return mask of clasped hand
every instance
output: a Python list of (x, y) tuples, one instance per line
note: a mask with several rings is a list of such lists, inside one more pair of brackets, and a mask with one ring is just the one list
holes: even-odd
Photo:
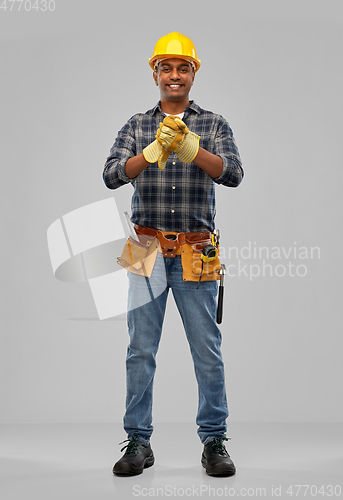
[(153, 141), (148, 147), (143, 150), (143, 154), (146, 160), (151, 163), (158, 161), (158, 165), (161, 170), (165, 168), (167, 160), (171, 151), (174, 151), (179, 160), (185, 163), (189, 163), (193, 161), (197, 154), (199, 149), (199, 143), (200, 137), (190, 131), (184, 122), (176, 116), (171, 115), (164, 118), (164, 119), (156, 133), (156, 141)]

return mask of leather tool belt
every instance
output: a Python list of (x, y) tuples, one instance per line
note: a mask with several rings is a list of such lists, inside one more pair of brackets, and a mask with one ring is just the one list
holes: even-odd
[(144, 226), (136, 225), (135, 223), (134, 227), (138, 235), (142, 235), (155, 237), (159, 240), (164, 258), (165, 257), (175, 257), (175, 255), (181, 255), (182, 251), (181, 247), (187, 243), (191, 245), (198, 243), (206, 245), (211, 242), (211, 232), (188, 232), (181, 233), (171, 232), (167, 232)]
[(129, 237), (120, 258), (118, 258), (118, 264), (127, 269), (128, 271), (145, 276), (150, 277), (152, 272), (156, 257), (157, 252), (161, 252), (163, 256), (172, 258), (180, 254), (182, 264), (184, 281), (207, 281), (220, 280), (220, 270), (221, 268), (218, 251), (218, 257), (213, 261), (204, 263), (201, 259), (201, 253), (203, 248), (211, 242), (212, 233), (208, 231), (196, 232), (185, 232), (179, 233), (162, 231), (157, 229), (134, 224), (140, 243)]

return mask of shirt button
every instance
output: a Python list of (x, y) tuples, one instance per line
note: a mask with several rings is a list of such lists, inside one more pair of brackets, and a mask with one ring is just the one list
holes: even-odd
[(172, 186), (172, 189), (175, 190), (177, 188), (174, 186)]
[(174, 213), (176, 211), (173, 209), (172, 208), (171, 213)]
[(174, 161), (171, 163), (174, 165), (177, 163)]

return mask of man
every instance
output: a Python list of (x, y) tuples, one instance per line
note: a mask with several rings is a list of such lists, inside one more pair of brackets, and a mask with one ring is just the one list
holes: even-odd
[[(199, 391), (199, 406), (196, 420), (200, 439), (204, 446), (201, 462), (207, 473), (216, 476), (228, 476), (235, 473), (235, 467), (224, 445), (228, 412), (225, 386), (224, 367), (221, 354), (221, 334), (216, 322), (216, 298), (218, 291), (218, 274), (199, 271), (189, 278), (185, 254), (197, 246), (201, 238), (214, 247), (215, 187), (214, 183), (232, 187), (238, 186), (244, 176), (239, 155), (230, 126), (222, 116), (203, 110), (193, 101), (189, 101), (189, 94), (200, 64), (193, 42), (182, 34), (174, 32), (159, 39), (149, 63), (153, 71), (153, 78), (160, 91), (160, 101), (153, 109), (133, 116), (120, 131), (105, 165), (103, 177), (107, 187), (113, 190), (131, 181), (134, 188), (131, 219), (139, 233), (158, 237), (163, 250), (157, 254), (151, 276), (128, 272), (129, 282), (128, 329), (130, 337), (126, 363), (127, 373), (127, 392), (124, 428), (128, 436), (125, 454), (113, 467), (113, 474), (133, 475), (154, 464), (154, 456), (150, 444), (152, 430), (152, 388), (156, 365), (155, 358), (159, 344), (168, 292), (171, 289), (183, 322), (193, 359)], [(145, 285), (152, 286), (162, 272), (165, 278), (162, 288), (147, 301), (138, 302)], [(204, 245), (200, 246), (198, 261), (204, 267)], [(167, 243), (171, 239), (177, 245), (172, 247)]]

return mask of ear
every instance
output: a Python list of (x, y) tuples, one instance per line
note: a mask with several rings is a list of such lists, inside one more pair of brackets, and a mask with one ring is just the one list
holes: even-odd
[(157, 73), (155, 70), (153, 73), (153, 78), (155, 82), (156, 86), (158, 86), (158, 82)]

